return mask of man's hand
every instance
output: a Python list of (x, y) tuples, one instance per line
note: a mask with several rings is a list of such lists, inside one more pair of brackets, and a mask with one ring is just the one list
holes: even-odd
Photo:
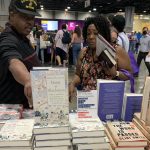
[(29, 106), (31, 109), (33, 106), (32, 94), (31, 85), (31, 81), (29, 81), (25, 83), (24, 88), (24, 94), (28, 100)]

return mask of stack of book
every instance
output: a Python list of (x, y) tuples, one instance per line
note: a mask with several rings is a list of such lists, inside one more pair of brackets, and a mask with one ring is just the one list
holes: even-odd
[(68, 150), (71, 145), (71, 140), (69, 122), (69, 110), (68, 89), (68, 69), (66, 68), (52, 68), (48, 67), (40, 68), (41, 69), (35, 67), (31, 72), (32, 93), (33, 97), (33, 106), (35, 113), (35, 124), (34, 128), (35, 144), (34, 150)]
[(131, 122), (108, 122), (106, 125), (106, 133), (110, 141), (111, 149), (114, 150), (143, 150), (147, 147), (148, 143), (148, 141), (147, 139), (135, 125)]
[(71, 136), (70, 129), (69, 125), (50, 125), (46, 126), (34, 126), (34, 135), (35, 139), (34, 144), (35, 145), (34, 150), (69, 150), (71, 146)]
[(148, 142), (149, 146), (148, 146), (150, 150), (150, 126), (146, 125), (146, 124), (141, 118), (141, 113), (136, 113), (134, 114), (133, 123), (138, 127), (136, 128), (140, 128), (139, 129), (143, 134), (149, 141)]
[(104, 128), (104, 127), (101, 121), (97, 117), (97, 121), (78, 121), (76, 113), (71, 113), (69, 116), (71, 128), (72, 136), (73, 139), (72, 140), (73, 145), (79, 150), (96, 149), (100, 150), (105, 149), (105, 150), (109, 149), (109, 145), (108, 140), (105, 135)]
[(34, 120), (32, 119), (22, 119), (18, 120), (10, 120), (6, 121), (6, 122), (3, 126), (0, 131), (0, 150), (32, 150), (33, 148), (33, 132)]
[(134, 113), (139, 112), (141, 112), (141, 106), (142, 102), (143, 94), (129, 93), (125, 93), (124, 98), (122, 110), (122, 120), (127, 121), (132, 121), (134, 114)]

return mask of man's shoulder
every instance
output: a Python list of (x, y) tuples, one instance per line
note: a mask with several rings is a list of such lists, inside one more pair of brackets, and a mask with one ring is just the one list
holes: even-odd
[(17, 38), (13, 32), (4, 31), (0, 36), (0, 41), (3, 40), (1, 41), (5, 40), (12, 41), (16, 41), (17, 39)]

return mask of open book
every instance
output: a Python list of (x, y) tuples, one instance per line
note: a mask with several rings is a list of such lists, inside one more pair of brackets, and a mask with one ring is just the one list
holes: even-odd
[(116, 66), (116, 59), (115, 61), (116, 51), (112, 45), (107, 42), (99, 33), (96, 38), (96, 54), (99, 58), (99, 55), (110, 68), (114, 66), (115, 64)]

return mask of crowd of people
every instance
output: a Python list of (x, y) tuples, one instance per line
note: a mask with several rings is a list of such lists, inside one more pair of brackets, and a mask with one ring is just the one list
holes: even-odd
[[(31, 5), (29, 0), (24, 1), (18, 0), (11, 0), (9, 8), (9, 21), (6, 27), (0, 35), (0, 67), (1, 71), (0, 78), (0, 103), (19, 104), (17, 103), (23, 104), (25, 108), (32, 107), (32, 97), (30, 71), (34, 66), (40, 66), (45, 63), (44, 56), (45, 51), (51, 54), (51, 65), (53, 62), (53, 57), (57, 66), (67, 66), (69, 54), (69, 49), (72, 48), (73, 54), (73, 64), (76, 65), (76, 69), (74, 77), (72, 81), (69, 85), (69, 93), (71, 98), (75, 90), (75, 87), (84, 90), (92, 90), (96, 89), (96, 83), (97, 79), (129, 80), (131, 80), (133, 72), (128, 53), (129, 47), (132, 48), (127, 35), (124, 31), (125, 23), (125, 18), (120, 15), (115, 16), (110, 20), (102, 15), (86, 18), (82, 29), (77, 25), (71, 34), (67, 29), (67, 25), (63, 24), (60, 30), (56, 32), (45, 32), (42, 27), (38, 25), (34, 26), (34, 20), (35, 16), (39, 15), (36, 9), (37, 6), (36, 1), (32, 3), (32, 7), (27, 7)], [(116, 65), (109, 67), (101, 54), (97, 56), (96, 40), (98, 35), (101, 35), (115, 50), (115, 57)], [(148, 34), (148, 28), (144, 27), (143, 30), (142, 36), (139, 40), (139, 53), (137, 62), (140, 67), (141, 60), (150, 54), (150, 38)], [(149, 63), (145, 62), (150, 74)]]

